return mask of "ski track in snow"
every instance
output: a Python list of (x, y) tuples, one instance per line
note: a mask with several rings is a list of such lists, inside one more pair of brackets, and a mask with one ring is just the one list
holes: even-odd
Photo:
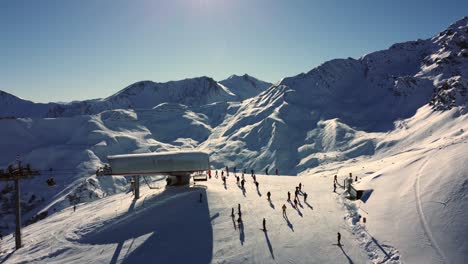
[(417, 202), (416, 205), (419, 218), (426, 237), (429, 241), (432, 246), (440, 257), (442, 262), (446, 264), (446, 258), (443, 252), (434, 238), (432, 234), (432, 232), (426, 220), (422, 206), (422, 203), (420, 193), (420, 178), (423, 170), (426, 166), (428, 161), (427, 157), (426, 159), (423, 163), (419, 169), (416, 177), (415, 178), (414, 187), (414, 191)]

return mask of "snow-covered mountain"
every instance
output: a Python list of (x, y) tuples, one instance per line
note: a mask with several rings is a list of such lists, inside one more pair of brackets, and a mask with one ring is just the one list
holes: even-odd
[(245, 77), (228, 79), (228, 86), (223, 85), (208, 77), (201, 77), (161, 83), (149, 81), (143, 81), (132, 84), (117, 93), (106, 98), (81, 101), (75, 101), (67, 104), (51, 103), (44, 104), (31, 102), (0, 91), (0, 103), (3, 107), (0, 110), (0, 117), (70, 117), (78, 115), (93, 115), (107, 110), (120, 109), (150, 109), (162, 103), (173, 103), (191, 106), (199, 106), (217, 102), (223, 102), (240, 101), (257, 95), (271, 85), (248, 75), (243, 75)]
[[(366, 209), (369, 215), (374, 215), (385, 224), (368, 224), (379, 240), (389, 241), (412, 263), (438, 263), (438, 258), (450, 264), (466, 257), (466, 242), (457, 246), (453, 239), (468, 235), (466, 226), (452, 227), (448, 221), (463, 222), (466, 210), (466, 170), (467, 108), (468, 58), (467, 54), (468, 20), (467, 16), (432, 38), (396, 44), (385, 50), (375, 52), (356, 59), (339, 59), (328, 61), (306, 73), (286, 78), (273, 85), (259, 81), (247, 75), (231, 77), (218, 83), (211, 78), (203, 77), (167, 83), (141, 82), (131, 85), (108, 98), (62, 104), (37, 104), (0, 92), (0, 116), (28, 117), (0, 119), (0, 149), (9, 149), (0, 156), (0, 167), (4, 168), (20, 154), (24, 162), (56, 178), (58, 188), (47, 188), (42, 177), (24, 181), (24, 219), (30, 223), (70, 206), (72, 196), (82, 202), (90, 202), (127, 189), (129, 184), (123, 177), (97, 178), (92, 172), (106, 161), (106, 156), (112, 154), (189, 149), (197, 149), (210, 152), (212, 165), (216, 168), (227, 166), (261, 171), (279, 169), (282, 175), (294, 175), (330, 177), (339, 172), (341, 177), (349, 171), (360, 175), (360, 186), (374, 190)], [(2, 206), (0, 223), (12, 223), (11, 188), (0, 183)], [(352, 230), (365, 246), (372, 239), (365, 235), (366, 227), (356, 225), (356, 204), (345, 204)], [(444, 174), (435, 179), (431, 173), (438, 167), (432, 156), (445, 160)], [(379, 231), (385, 225), (395, 227), (397, 239), (388, 232)], [(400, 224), (400, 218), (410, 222), (417, 218), (421, 226)], [(431, 227), (444, 227), (445, 233), (431, 232)], [(450, 216), (447, 220), (436, 210), (447, 210)], [(392, 254), (392, 261), (398, 263), (399, 253)], [(415, 247), (411, 245), (422, 241), (428, 246)], [(445, 205), (444, 209), (430, 205), (438, 202)], [(418, 257), (427, 253), (429, 257), (417, 262)], [(0, 228), (11, 231), (12, 227), (2, 224)], [(417, 235), (400, 236), (413, 231)], [(401, 210), (389, 206), (394, 202)], [(391, 214), (390, 221), (384, 218), (386, 214)], [(425, 217), (438, 216), (430, 221)]]
[(219, 82), (221, 84), (229, 88), (229, 90), (235, 94), (243, 100), (253, 97), (259, 94), (264, 91), (273, 84), (259, 80), (254, 77), (247, 75), (249, 74), (245, 74), (241, 76), (236, 75), (232, 75), (226, 79)]

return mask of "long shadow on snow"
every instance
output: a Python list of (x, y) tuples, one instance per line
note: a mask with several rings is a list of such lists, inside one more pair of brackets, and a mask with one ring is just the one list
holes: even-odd
[[(81, 243), (94, 244), (118, 244), (109, 263), (116, 263), (120, 258), (124, 258), (122, 263), (210, 263), (212, 258), (213, 244), (213, 233), (207, 200), (206, 189), (199, 187), (176, 187), (167, 189), (160, 194), (145, 201), (145, 208), (130, 208), (128, 213), (111, 221), (100, 231), (82, 238)], [(145, 235), (150, 235), (144, 242), (131, 252), (134, 240)], [(126, 241), (130, 242), (130, 249), (126, 250), (125, 255), (121, 252)], [(199, 192), (203, 194), (202, 203), (199, 202)]]

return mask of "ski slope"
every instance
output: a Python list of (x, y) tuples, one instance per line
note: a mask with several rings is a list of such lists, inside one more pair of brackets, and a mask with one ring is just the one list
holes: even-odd
[[(6, 263), (186, 263), (364, 263), (370, 260), (353, 236), (343, 217), (344, 212), (337, 199), (338, 195), (330, 190), (330, 178), (316, 175), (300, 177), (277, 177), (258, 175), (259, 187), (257, 191), (250, 175), (246, 175), (246, 184), (245, 193), (240, 189), (231, 173), (225, 188), (220, 178), (213, 178), (205, 183), (189, 187), (176, 187), (156, 189), (142, 188), (142, 197), (136, 202), (132, 201), (132, 193), (121, 193), (93, 202), (78, 205), (76, 212), (69, 208), (23, 229), (24, 239), (24, 247), (15, 252), (11, 251), (14, 246), (14, 239), (10, 236), (3, 241), (2, 248), (7, 251), (0, 259)], [(305, 185), (303, 190), (309, 194), (308, 202), (304, 204), (302, 195), (300, 195), (301, 204), (296, 211), (286, 200), (288, 190), (293, 193), (295, 187), (300, 182)], [(241, 204), (243, 227), (239, 227), (230, 216), (231, 208), (235, 207), (237, 220), (237, 203)], [(336, 245), (336, 237), (338, 230), (342, 235), (343, 248)], [(281, 207), (283, 203), (287, 205), (288, 220), (283, 219)], [(267, 233), (261, 230), (263, 218), (266, 218)], [(272, 203), (267, 201), (266, 194), (269, 190), (272, 194)], [(199, 193), (203, 194), (203, 202), (199, 203)]]

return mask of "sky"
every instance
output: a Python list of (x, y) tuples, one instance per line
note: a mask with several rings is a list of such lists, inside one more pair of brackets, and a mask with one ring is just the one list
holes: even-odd
[(411, 1), (333, 0), (320, 1), (312, 0), (147, 0), (80, 0), (29, 0), (0, 0), (0, 90), (37, 102), (65, 102), (76, 100), (107, 97), (133, 83), (142, 80), (162, 82), (208, 75), (219, 81), (233, 74), (248, 74), (269, 82), (277, 82), (282, 78), (306, 72), (330, 59), (351, 57), (356, 58), (371, 52), (388, 48), (394, 43), (431, 37), (467, 14), (468, 1)]

